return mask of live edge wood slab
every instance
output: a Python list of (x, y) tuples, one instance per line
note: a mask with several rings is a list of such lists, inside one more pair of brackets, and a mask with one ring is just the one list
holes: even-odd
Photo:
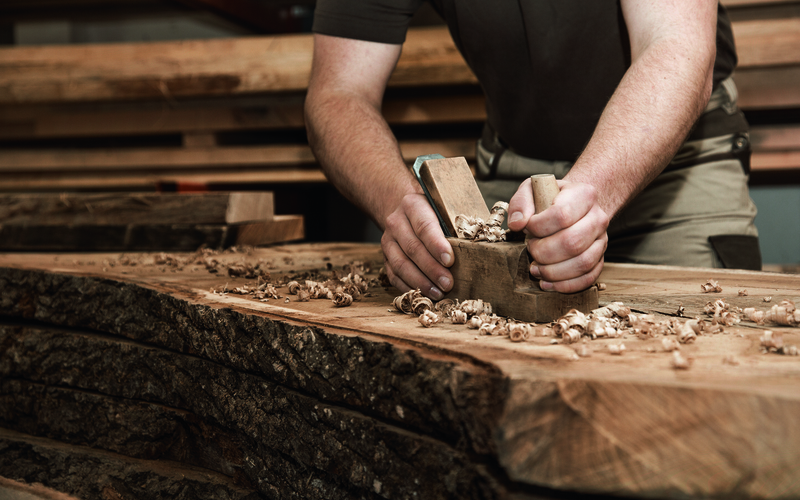
[[(369, 295), (347, 308), (334, 308), (329, 300), (296, 301), (294, 296), (262, 302), (241, 295), (212, 293), (255, 281), (206, 272), (204, 265), (169, 268), (161, 255), (145, 254), (3, 254), (0, 265), (0, 476), (46, 486), (84, 499), (151, 498), (597, 498), (603, 496), (654, 498), (778, 499), (800, 497), (800, 358), (760, 353), (761, 327), (746, 322), (682, 347), (684, 355), (695, 357), (692, 370), (674, 370), (658, 339), (629, 338), (591, 341), (592, 357), (577, 359), (572, 348), (540, 337), (519, 344), (447, 323), (426, 330), (413, 318), (390, 309), (396, 290), (373, 287)], [(601, 304), (619, 300), (638, 311), (673, 315), (682, 304), (688, 316), (700, 315), (706, 301), (722, 298), (737, 306), (769, 307), (761, 298), (800, 300), (800, 277), (767, 273), (607, 264), (601, 279), (608, 287), (600, 295)], [(274, 277), (304, 270), (337, 270), (354, 261), (371, 261), (376, 271), (382, 261), (378, 246), (305, 244), (218, 255), (219, 261), (260, 263)], [(722, 294), (701, 294), (699, 286), (711, 277), (721, 282)], [(799, 329), (774, 328), (790, 344), (800, 344)], [(622, 357), (608, 354), (604, 345), (623, 341), (628, 349)], [(734, 355), (739, 365), (722, 364), (725, 355)]]

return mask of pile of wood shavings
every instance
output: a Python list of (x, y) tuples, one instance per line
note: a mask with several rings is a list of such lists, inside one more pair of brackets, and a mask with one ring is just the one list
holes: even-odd
[(484, 221), (480, 218), (461, 214), (457, 215), (455, 219), (455, 227), (458, 238), (467, 239), (474, 241), (481, 241), (494, 242), (505, 241), (507, 230), (502, 229), (501, 227), (508, 209), (508, 203), (499, 201), (492, 208), (490, 217), (488, 221)]
[[(635, 314), (621, 302), (615, 302), (594, 310), (589, 315), (573, 309), (557, 320), (547, 324), (526, 323), (493, 315), (491, 303), (479, 300), (455, 301), (448, 299), (436, 302), (422, 295), (421, 290), (413, 290), (396, 297), (393, 301), (395, 309), (405, 314), (416, 315), (421, 325), (429, 328), (448, 320), (453, 324), (465, 324), (470, 329), (478, 330), (479, 335), (506, 336), (513, 342), (529, 341), (536, 337), (553, 337), (550, 343), (574, 344), (577, 357), (585, 357), (593, 354), (586, 342), (597, 339), (614, 339), (622, 337), (634, 336), (642, 340), (661, 337), (661, 352), (671, 353), (670, 366), (677, 370), (686, 370), (692, 367), (694, 359), (681, 354), (681, 345), (695, 342), (698, 336), (724, 333), (726, 327), (739, 324), (740, 309), (731, 306), (721, 299), (707, 304), (705, 311), (711, 319), (707, 320), (699, 317), (683, 320), (676, 318), (658, 318), (653, 315)], [(784, 346), (781, 337), (770, 332), (762, 341), (763, 351), (794, 355), (799, 351), (793, 346)], [(784, 300), (769, 317), (783, 318), (784, 324), (794, 318), (795, 310), (790, 302)], [(623, 343), (607, 344), (607, 353), (620, 356), (627, 350)], [(732, 366), (739, 365), (735, 358), (728, 356), (722, 362)], [(648, 352), (657, 352), (651, 348)]]

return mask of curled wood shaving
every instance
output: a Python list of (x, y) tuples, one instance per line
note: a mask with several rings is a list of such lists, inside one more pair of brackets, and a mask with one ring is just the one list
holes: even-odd
[(455, 219), (455, 227), (458, 238), (476, 241), (483, 241), (492, 242), (505, 241), (507, 231), (500, 228), (503, 222), (508, 208), (508, 203), (502, 202), (497, 202), (493, 207), (488, 221), (484, 221), (480, 218), (462, 214), (458, 214)]
[(674, 369), (680, 369), (687, 370), (692, 367), (693, 362), (693, 358), (686, 358), (681, 354), (679, 350), (673, 350), (671, 364)]
[(722, 292), (721, 286), (719, 286), (718, 282), (710, 278), (705, 284), (701, 285), (701, 291), (704, 293), (718, 293)]
[(513, 342), (520, 342), (528, 340), (531, 332), (531, 328), (529, 324), (520, 322), (516, 322), (512, 323), (509, 323), (507, 327), (508, 331), (509, 339)]
[(472, 316), (467, 322), (467, 324), (468, 328), (473, 329), (479, 329), (484, 323), (484, 319), (479, 316), (475, 315), (477, 316)]
[(449, 315), (453, 324), (463, 324), (467, 323), (468, 317), (466, 313), (460, 310), (456, 309), (451, 311)]
[(427, 297), (421, 295), (413, 298), (411, 304), (411, 308), (414, 314), (420, 315), (427, 311), (433, 311), (433, 304), (432, 300)]
[(625, 345), (622, 343), (618, 344), (609, 344), (607, 347), (610, 354), (615, 355), (622, 355), (626, 349)]
[(418, 320), (421, 325), (428, 328), (441, 321), (441, 316), (432, 310), (430, 309), (426, 309), (419, 315)]
[(350, 306), (353, 302), (353, 297), (345, 292), (334, 292), (332, 299), (333, 305), (337, 307), (343, 307)]
[(459, 305), (459, 309), (461, 310), (470, 316), (484, 314), (492, 314), (492, 308), (491, 304), (480, 299), (476, 299), (474, 300), (465, 300)]
[(787, 345), (785, 344), (781, 333), (775, 333), (770, 330), (765, 330), (760, 340), (762, 348), (762, 352), (767, 353), (773, 353), (794, 356), (798, 356), (798, 350), (796, 346), (792, 345)]
[(743, 289), (738, 291), (738, 296), (742, 297), (747, 296), (748, 296), (748, 291), (745, 289)]
[(662, 340), (662, 346), (665, 351), (669, 352), (674, 351), (680, 349), (680, 344), (674, 338), (670, 337), (664, 337)]
[(771, 302), (772, 298), (771, 296), (764, 296), (762, 300), (767, 303)]

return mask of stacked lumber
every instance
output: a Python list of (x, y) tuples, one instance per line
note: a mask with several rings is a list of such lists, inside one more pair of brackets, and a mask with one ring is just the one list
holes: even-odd
[[(161, 182), (199, 182), (224, 185), (246, 185), (319, 182), (326, 180), (306, 143), (302, 107), (311, 64), (312, 38), (310, 34), (193, 41), (0, 48), (0, 190), (152, 190)], [(385, 99), (384, 116), (398, 132), (403, 157), (409, 162), (421, 154), (438, 153), (447, 157), (464, 156), (471, 161), (485, 111), (480, 89), (444, 26), (411, 29)], [(740, 105), (747, 110), (800, 108), (800, 1), (788, 1), (728, 0), (740, 62), (734, 76), (740, 92)], [(753, 128), (754, 157), (752, 163), (755, 171), (800, 170), (800, 145), (796, 126), (782, 125)]]
[(175, 251), (192, 251), (202, 247), (214, 249), (235, 246), (257, 246), (304, 239), (303, 217), (298, 215), (275, 215), (273, 192), (243, 192), (239, 193), (133, 194), (40, 194), (0, 195), (0, 251), (141, 251), (152, 250)]

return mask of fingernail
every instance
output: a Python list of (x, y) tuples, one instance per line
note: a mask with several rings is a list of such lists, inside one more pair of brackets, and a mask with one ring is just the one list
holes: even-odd
[(517, 211), (518, 212), (513, 212), (509, 218), (509, 222), (512, 223), (523, 219), (523, 215), (522, 213)]
[(445, 252), (441, 254), (441, 263), (442, 261), (443, 265), (447, 266), (449, 265), (451, 261), (451, 257), (450, 254)]
[(540, 272), (538, 266), (534, 265), (531, 265), (530, 270), (530, 274), (535, 277), (538, 278), (540, 278), (541, 277)]
[(438, 281), (438, 282), (442, 289), (448, 289), (450, 288), (451, 280), (447, 277), (446, 276), (442, 276)]
[(540, 288), (545, 291), (549, 291), (553, 289), (553, 284), (550, 282), (546, 282), (548, 281), (541, 280), (539, 283)]
[(442, 292), (439, 289), (435, 287), (431, 287), (430, 292), (431, 296), (436, 300), (441, 300), (443, 296)]

